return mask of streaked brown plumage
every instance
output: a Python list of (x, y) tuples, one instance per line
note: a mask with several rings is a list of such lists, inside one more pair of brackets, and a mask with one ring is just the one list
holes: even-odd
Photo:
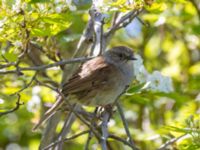
[[(73, 100), (69, 103), (80, 103), (84, 105), (97, 106), (104, 106), (113, 103), (118, 96), (124, 91), (125, 87), (131, 83), (133, 76), (133, 62), (129, 60), (135, 60), (133, 53), (131, 49), (124, 46), (119, 46), (111, 49), (107, 51), (102, 55), (92, 59), (84, 63), (78, 70), (68, 81), (68, 82), (63, 85), (62, 92), (66, 98), (67, 97), (73, 96)], [(45, 120), (47, 119), (55, 113), (55, 110), (61, 106), (63, 101), (60, 97), (55, 104), (48, 110), (39, 122), (33, 129), (34, 130)], [(75, 102), (74, 100), (75, 96)]]

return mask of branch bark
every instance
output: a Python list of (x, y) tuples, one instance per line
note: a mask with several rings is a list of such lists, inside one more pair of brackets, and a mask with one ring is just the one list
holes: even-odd
[(87, 57), (89, 58), (83, 57), (79, 58), (76, 58), (64, 60), (62, 60), (58, 62), (46, 65), (37, 66), (29, 67), (21, 67), (17, 66), (19, 67), (15, 70), (11, 70), (7, 71), (6, 70), (0, 71), (0, 75), (2, 75), (12, 73), (16, 73), (24, 71), (43, 71), (50, 68), (58, 66), (67, 64), (80, 63), (88, 60), (94, 58), (92, 57)]
[(23, 103), (21, 103), (20, 100), (21, 97), (20, 94), (17, 94), (18, 98), (16, 104), (16, 106), (12, 109), (4, 112), (0, 112), (0, 117), (3, 117), (1, 116), (6, 115), (15, 111), (19, 109), (21, 105), (25, 104)]

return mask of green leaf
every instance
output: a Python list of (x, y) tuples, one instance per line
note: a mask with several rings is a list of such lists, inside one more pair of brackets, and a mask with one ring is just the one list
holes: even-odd
[(149, 11), (153, 13), (160, 13), (167, 9), (167, 7), (166, 3), (162, 2), (155, 2), (150, 6), (146, 6), (145, 8)]
[(60, 32), (64, 30), (65, 30), (70, 27), (71, 23), (69, 20), (71, 20), (71, 18), (69, 14), (48, 14), (46, 15), (45, 15), (39, 18), (39, 24), (38, 26), (40, 27), (33, 28), (31, 31), (31, 35), (34, 36), (51, 36), (55, 35)]
[(4, 56), (7, 60), (11, 62), (15, 62), (17, 59), (17, 53), (16, 55), (13, 51), (9, 51), (5, 53)]
[(144, 89), (145, 86), (146, 88), (147, 83), (143, 83), (139, 84), (136, 85), (132, 86), (131, 85), (131, 89), (130, 87), (126, 94), (127, 95), (133, 95), (134, 93), (138, 93), (139, 92), (143, 89)]
[(28, 3), (44, 3), (51, 2), (51, 0), (32, 0)]

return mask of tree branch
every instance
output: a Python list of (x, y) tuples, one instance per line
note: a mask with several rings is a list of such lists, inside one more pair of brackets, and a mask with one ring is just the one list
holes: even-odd
[(20, 94), (17, 94), (18, 98), (16, 104), (16, 106), (12, 109), (4, 112), (0, 112), (0, 117), (4, 116), (2, 115), (8, 115), (6, 114), (11, 113), (19, 109), (21, 105), (25, 104), (23, 103), (21, 103), (20, 100), (21, 97)]
[(64, 142), (75, 139), (75, 138), (79, 138), (78, 137), (83, 135), (89, 133), (89, 130), (85, 130), (87, 131), (83, 131), (79, 133), (68, 138), (63, 139), (59, 140), (58, 140), (54, 142), (42, 149), (43, 150), (47, 150), (52, 147), (60, 143), (60, 142)]
[(118, 110), (123, 123), (126, 133), (128, 137), (128, 140), (132, 146), (132, 149), (134, 150), (138, 150), (137, 146), (136, 148), (135, 145), (132, 138), (128, 127), (128, 123), (127, 123), (122, 109), (121, 106), (117, 100), (116, 105)]
[(102, 120), (101, 127), (102, 134), (101, 141), (102, 150), (107, 150), (107, 145), (106, 142), (107, 144), (107, 139), (109, 134), (108, 133), (107, 125), (109, 121), (110, 116), (109, 113), (105, 107), (105, 111), (104, 109)]
[(19, 94), (20, 93), (29, 87), (33, 82), (36, 78), (37, 74), (37, 71), (31, 79), (30, 82), (23, 87), (23, 88), (16, 92), (10, 95), (12, 96), (16, 94)]
[(58, 62), (46, 65), (37, 66), (29, 67), (19, 67), (15, 70), (11, 70), (5, 71), (6, 70), (0, 71), (0, 75), (2, 75), (12, 73), (17, 73), (23, 71), (42, 71), (46, 69), (62, 65), (69, 64), (84, 62), (93, 58), (95, 57), (91, 57), (85, 58), (87, 57), (82, 57), (80, 58), (75, 58), (66, 60), (62, 60)]
[(120, 18), (119, 21), (114, 24), (113, 25), (105, 34), (106, 37), (108, 37), (118, 30), (123, 27), (125, 27), (139, 14), (142, 10), (143, 9), (139, 9), (137, 10), (133, 10), (129, 12)]
[(103, 40), (106, 40), (103, 37), (103, 27), (105, 15), (103, 14), (99, 11), (97, 9), (94, 5), (93, 7), (89, 12), (90, 15), (92, 19), (93, 23), (94, 36), (94, 40), (91, 52), (92, 57), (93, 56), (97, 56), (101, 54), (103, 53), (101, 52), (105, 51), (103, 49)]
[(126, 145), (132, 148), (133, 150), (134, 148), (132, 144), (130, 144), (130, 142), (119, 137), (115, 135), (111, 134), (107, 137), (113, 139), (114, 139), (121, 142)]
[(157, 150), (166, 150), (167, 148), (167, 146), (171, 145), (183, 137), (187, 135), (188, 134), (184, 134), (180, 136), (175, 138), (171, 139), (159, 147)]

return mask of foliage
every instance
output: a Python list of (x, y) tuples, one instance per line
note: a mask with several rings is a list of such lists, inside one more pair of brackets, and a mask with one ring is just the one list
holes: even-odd
[[(177, 138), (184, 134), (188, 134), (166, 147), (170, 149), (185, 149), (196, 150), (200, 148), (199, 118), (200, 90), (200, 12), (199, 4), (198, 0), (157, 0), (153, 1), (149, 0), (136, 0), (135, 3), (128, 4), (126, 0), (121, 0), (113, 1), (105, 0), (97, 4), (101, 11), (106, 14), (105, 24), (104, 28), (107, 29), (111, 24), (114, 13), (117, 12), (126, 13), (133, 9), (139, 8), (144, 6), (144, 11), (126, 27), (118, 30), (109, 43), (108, 47), (119, 45), (126, 45), (134, 49), (138, 55), (142, 60), (134, 68), (139, 69), (135, 80), (127, 92), (121, 99), (127, 120), (134, 140), (137, 146), (144, 150), (153, 150), (158, 148), (172, 138)], [(40, 131), (35, 133), (31, 132), (34, 123), (38, 121), (43, 112), (56, 99), (56, 92), (49, 87), (49, 86), (55, 89), (59, 88), (62, 76), (62, 66), (53, 68), (38, 72), (36, 77), (34, 70), (28, 71), (19, 71), (18, 66), (23, 67), (38, 66), (53, 63), (72, 56), (89, 18), (88, 11), (91, 5), (92, 1), (66, 0), (0, 0), (0, 71), (2, 72), (15, 70), (15, 73), (5, 74), (0, 74), (0, 112), (4, 112), (16, 107), (16, 102), (18, 98), (16, 93), (20, 94), (20, 104), (19, 109), (6, 115), (0, 116), (0, 149), (11, 149), (18, 147), (21, 149), (37, 149), (40, 142), (41, 135)], [(109, 131), (121, 137), (127, 137), (117, 112), (111, 120), (109, 126)], [(83, 149), (85, 142), (85, 135), (73, 140), (69, 141), (65, 144), (71, 149)], [(72, 127), (71, 135), (86, 128), (88, 128), (77, 121)], [(128, 147), (118, 142), (110, 140), (112, 149), (129, 149)], [(92, 140), (90, 144), (96, 149), (95, 140)], [(62, 121), (56, 131), (60, 131), (63, 124)], [(148, 81), (156, 83), (154, 85)]]

